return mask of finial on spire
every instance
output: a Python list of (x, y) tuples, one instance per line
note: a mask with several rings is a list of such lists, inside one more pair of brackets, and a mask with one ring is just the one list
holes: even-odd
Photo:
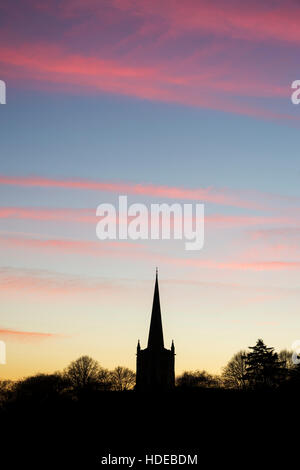
[(158, 277), (158, 267), (156, 267), (156, 277)]

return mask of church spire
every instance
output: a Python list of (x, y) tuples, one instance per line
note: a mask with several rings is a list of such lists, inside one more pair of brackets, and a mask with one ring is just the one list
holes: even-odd
[(158, 270), (156, 267), (156, 276), (154, 293), (152, 310), (150, 327), (148, 341), (148, 348), (153, 349), (160, 349), (164, 348), (163, 332), (162, 325), (161, 314), (159, 293), (158, 280)]

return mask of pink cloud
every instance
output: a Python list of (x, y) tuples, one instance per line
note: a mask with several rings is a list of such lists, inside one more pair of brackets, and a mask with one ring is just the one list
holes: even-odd
[(42, 340), (59, 337), (61, 335), (50, 333), (39, 332), (25, 331), (17, 330), (4, 328), (0, 328), (0, 337), (11, 339), (19, 340), (23, 340), (27, 341), (28, 340), (33, 341), (38, 340)]
[(262, 204), (248, 199), (243, 198), (240, 194), (224, 189), (217, 189), (210, 187), (206, 188), (190, 189), (177, 187), (161, 186), (150, 184), (136, 184), (124, 183), (104, 182), (89, 180), (69, 180), (40, 177), (13, 177), (0, 175), (0, 184), (5, 185), (11, 185), (25, 187), (56, 188), (101, 191), (123, 194), (130, 194), (171, 199), (192, 200), (197, 200), (201, 202), (209, 202), (217, 204), (247, 208), (262, 208)]
[(95, 209), (91, 210), (87, 209), (70, 209), (72, 208), (64, 209), (36, 208), (34, 207), (0, 207), (0, 218), (9, 219), (22, 219), (45, 221), (76, 222), (95, 223), (97, 220), (95, 213)]
[[(51, 208), (23, 207), (16, 207), (0, 207), (0, 219), (31, 220), (37, 220), (47, 222), (66, 222), (90, 224), (96, 224), (99, 219), (96, 215), (95, 209)], [(282, 225), (288, 225), (297, 226), (297, 219), (291, 215), (287, 216), (259, 216), (216, 214), (205, 215), (205, 223), (206, 227), (229, 228), (259, 226)], [(299, 235), (299, 227), (277, 227), (267, 229), (255, 230), (251, 232), (251, 237), (255, 239), (266, 238), (275, 235)], [(128, 216), (127, 220), (128, 224), (133, 218)], [(150, 216), (147, 223), (151, 223)], [(117, 214), (117, 223), (120, 216)]]
[(300, 226), (295, 226), (297, 227), (280, 227), (257, 230), (254, 230), (250, 232), (250, 236), (255, 240), (268, 240), (276, 238), (277, 239), (282, 239), (286, 240), (287, 239), (291, 240), (300, 237)]
[[(147, 260), (153, 263), (158, 262), (174, 265), (208, 269), (223, 270), (277, 271), (287, 269), (300, 269), (300, 261), (280, 260), (266, 260), (260, 259), (261, 255), (274, 254), (276, 257), (284, 255), (287, 249), (291, 252), (290, 248), (285, 246), (276, 246), (266, 252), (262, 249), (249, 251), (249, 258), (246, 252), (241, 260), (231, 261), (220, 261), (211, 259), (187, 258), (180, 258), (152, 252), (144, 246), (133, 243), (119, 242), (99, 242), (64, 240), (48, 240), (17, 238), (0, 238), (0, 246), (8, 248), (33, 249), (42, 250), (48, 252), (67, 254), (71, 254), (99, 256), (107, 256), (122, 257), (139, 260)], [(259, 257), (253, 260), (255, 254)]]
[(94, 293), (99, 297), (99, 294), (109, 293), (110, 297), (116, 294), (116, 289), (119, 293), (128, 284), (123, 280), (115, 280), (80, 277), (78, 276), (64, 275), (60, 273), (38, 270), (28, 269), (0, 268), (0, 291), (3, 293), (26, 291), (36, 294), (48, 295), (50, 301), (54, 295), (59, 296), (83, 294), (88, 294), (89, 296)]
[[(293, 225), (297, 224), (295, 217), (289, 216), (247, 216), (233, 215), (214, 214), (205, 216), (205, 220), (209, 225), (216, 226), (225, 228), (240, 227), (245, 227), (261, 225), (276, 225), (289, 224)], [(256, 231), (252, 233), (260, 233), (260, 231)], [(275, 232), (278, 229), (274, 229)]]
[(0, 246), (4, 247), (19, 248), (44, 250), (46, 252), (54, 252), (66, 254), (73, 254), (99, 256), (107, 254), (119, 256), (128, 252), (132, 257), (137, 251), (141, 250), (142, 245), (138, 243), (123, 242), (115, 241), (88, 241), (65, 239), (42, 239), (34, 238), (12, 237), (0, 237)]
[(264, 271), (273, 271), (291, 269), (300, 269), (300, 261), (259, 261), (249, 262), (237, 262), (219, 263), (218, 266), (219, 269), (245, 270)]
[[(62, 296), (78, 294), (88, 295), (95, 294), (98, 301), (103, 298), (104, 293), (108, 294), (108, 299), (111, 299), (111, 295), (116, 295), (116, 292), (128, 292), (132, 295), (132, 290), (136, 290), (137, 281), (143, 284), (153, 281), (143, 281), (135, 279), (114, 279), (74, 276), (55, 272), (31, 269), (0, 268), (0, 292), (4, 293), (6, 292), (27, 291), (36, 295), (38, 294), (49, 295), (49, 300), (53, 299), (53, 296)], [(280, 295), (297, 295), (298, 288), (286, 288), (282, 287), (250, 285), (234, 282), (203, 281), (196, 279), (161, 279), (162, 285), (186, 286), (206, 289), (209, 288), (226, 291), (256, 292), (263, 295), (265, 294), (272, 295), (280, 292)]]
[[(219, 0), (212, 2), (208, 0), (188, 0), (183, 3), (178, 0), (172, 0), (169, 4), (169, 8), (161, 9), (161, 15), (168, 19), (172, 29), (176, 31), (189, 31), (194, 30), (208, 31), (217, 35), (250, 40), (252, 42), (264, 40), (295, 42), (300, 42), (300, 32), (298, 27), (296, 18), (300, 18), (300, 7), (296, 2), (290, 1), (275, 5), (255, 1), (250, 4)], [(159, 2), (154, 1), (152, 6), (157, 7), (156, 12), (158, 15)]]
[(300, 269), (300, 261), (258, 261), (225, 261), (207, 260), (176, 258), (161, 258), (162, 260), (172, 264), (191, 267), (213, 269), (217, 270), (252, 271), (274, 271), (296, 269)]
[[(83, 12), (88, 12), (93, 15), (89, 22), (84, 24), (93, 24), (93, 20), (106, 18), (110, 24), (118, 22), (125, 22), (132, 18), (139, 20), (139, 28), (140, 34), (146, 34), (147, 30), (153, 31), (155, 27), (160, 30), (164, 27), (168, 35), (173, 37), (190, 31), (203, 32), (212, 32), (213, 34), (233, 38), (247, 39), (251, 41), (266, 40), (272, 40), (294, 42), (300, 41), (300, 34), (296, 19), (300, 16), (300, 8), (298, 2), (291, 0), (285, 0), (284, 4), (269, 2), (262, 3), (254, 0), (250, 4), (227, 0), (216, 0), (212, 2), (208, 0), (187, 0), (183, 3), (179, 0), (153, 0), (149, 2), (138, 2), (134, 0), (112, 0), (107, 8), (107, 4), (102, 1), (88, 0), (66, 0), (62, 6), (60, 12), (64, 18), (80, 18)], [(49, 10), (55, 14), (55, 9), (49, 5)], [(36, 8), (40, 8), (40, 3), (34, 2)]]
[(132, 96), (143, 99), (159, 101), (169, 103), (176, 103), (188, 106), (219, 110), (268, 119), (284, 119), (298, 121), (298, 116), (275, 111), (258, 105), (253, 106), (250, 101), (240, 100), (240, 96), (257, 97), (289, 97), (290, 91), (288, 86), (283, 86), (278, 82), (270, 84), (267, 77), (250, 76), (251, 65), (248, 65), (249, 73), (243, 68), (239, 72), (232, 73), (225, 61), (216, 60), (217, 65), (199, 59), (188, 67), (185, 65), (186, 59), (179, 61), (166, 60), (158, 57), (146, 67), (140, 59), (129, 59), (117, 57), (103, 57), (87, 55), (80, 53), (72, 53), (59, 44), (55, 45), (42, 43), (38, 46), (29, 43), (20, 45), (18, 48), (0, 47), (0, 54), (3, 71), (7, 79), (18, 80), (21, 74), (23, 81), (34, 82), (36, 88), (38, 83), (45, 84), (51, 89), (62, 88), (66, 92), (70, 91), (70, 86), (78, 92), (92, 93), (96, 91)]
[[(28, 8), (15, 12), (10, 5), (4, 6), (7, 20), (2, 29), (0, 52), (2, 73), (12, 80), (33, 83), (49, 90), (61, 89), (87, 93), (103, 92), (120, 94), (144, 99), (175, 103), (271, 119), (285, 119), (299, 121), (299, 115), (281, 112), (281, 100), (276, 108), (266, 102), (262, 105), (245, 100), (249, 98), (289, 99), (290, 87), (283, 69), (290, 74), (297, 71), (293, 56), (277, 48), (278, 44), (296, 47), (300, 40), (299, 24), (300, 8), (296, 2), (289, 0), (282, 5), (255, 1), (250, 4), (232, 1), (185, 0), (141, 1), (77, 1), (65, 0), (58, 10), (54, 3), (41, 8), (40, 2), (31, 1)], [(55, 20), (53, 35), (42, 34), (32, 23), (33, 34), (29, 35), (22, 27), (25, 15), (30, 28), (32, 18), (41, 18), (41, 22)], [(266, 40), (267, 51), (256, 46)], [(16, 19), (21, 27), (16, 29)]]

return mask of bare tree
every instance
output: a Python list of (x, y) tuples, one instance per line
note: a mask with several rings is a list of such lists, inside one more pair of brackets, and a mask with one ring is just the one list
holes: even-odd
[(100, 366), (99, 365), (98, 378), (98, 388), (102, 390), (107, 391), (112, 389), (112, 381), (111, 372), (107, 369), (103, 368)]
[(122, 391), (129, 390), (133, 388), (135, 384), (136, 377), (134, 372), (128, 368), (120, 366), (118, 366), (111, 372), (112, 388), (117, 391)]
[(286, 349), (282, 350), (278, 353), (278, 358), (281, 365), (281, 367), (282, 367), (288, 370), (294, 369), (294, 365), (292, 360), (292, 356), (293, 352)]
[(246, 386), (245, 381), (246, 366), (245, 361), (246, 355), (246, 351), (240, 350), (242, 351), (237, 352), (223, 369), (222, 377), (225, 387), (230, 388), (242, 389)]
[(99, 385), (103, 386), (103, 384), (108, 382), (108, 371), (102, 368), (97, 361), (88, 356), (83, 356), (78, 359), (74, 361), (69, 365), (65, 371), (65, 375), (70, 382), (74, 389), (81, 390), (92, 387), (96, 387)]

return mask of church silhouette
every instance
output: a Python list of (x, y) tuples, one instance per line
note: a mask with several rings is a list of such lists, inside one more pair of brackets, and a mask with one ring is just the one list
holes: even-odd
[(172, 390), (175, 386), (175, 373), (174, 369), (175, 361), (175, 351), (174, 342), (172, 341), (171, 349), (165, 349), (164, 343), (160, 303), (158, 280), (158, 271), (156, 268), (156, 275), (153, 302), (150, 326), (147, 349), (141, 349), (139, 340), (137, 347), (136, 382), (136, 391)]

